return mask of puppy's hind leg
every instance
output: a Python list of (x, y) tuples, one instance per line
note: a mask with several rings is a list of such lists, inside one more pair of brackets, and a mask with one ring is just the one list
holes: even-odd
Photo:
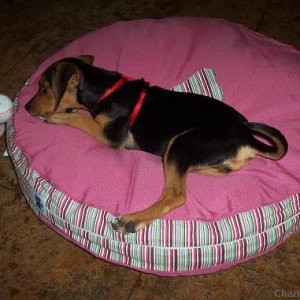
[(185, 134), (191, 134), (186, 132), (173, 138), (169, 143), (163, 158), (165, 182), (163, 190), (158, 200), (150, 207), (144, 210), (123, 216), (115, 220), (112, 225), (115, 230), (118, 230), (124, 233), (132, 233), (142, 228), (151, 224), (156, 219), (160, 218), (172, 210), (186, 203), (186, 180), (188, 171), (190, 166), (185, 159), (185, 157), (191, 155), (189, 147), (185, 147), (185, 145), (180, 142)]

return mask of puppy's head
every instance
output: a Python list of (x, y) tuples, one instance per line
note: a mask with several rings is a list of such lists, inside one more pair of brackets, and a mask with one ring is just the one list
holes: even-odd
[[(39, 89), (32, 99), (26, 104), (25, 109), (35, 116), (45, 117), (50, 113), (64, 111), (69, 108), (80, 107), (77, 96), (78, 87), (83, 83), (83, 76), (79, 66), (74, 59), (64, 59), (55, 63), (45, 70), (39, 81)], [(76, 58), (79, 59), (86, 63), (91, 64), (93, 63), (93, 56), (81, 56)]]

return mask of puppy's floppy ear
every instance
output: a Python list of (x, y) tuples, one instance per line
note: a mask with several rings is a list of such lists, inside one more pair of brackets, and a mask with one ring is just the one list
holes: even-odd
[(71, 93), (76, 93), (77, 91), (78, 85), (80, 84), (81, 80), (81, 73), (78, 67), (75, 65), (71, 63), (66, 62), (63, 62), (59, 63), (53, 68), (52, 73), (52, 88), (54, 96), (56, 101), (54, 111), (57, 109), (62, 97), (63, 97), (64, 93), (67, 91)]
[(94, 61), (94, 56), (90, 55), (80, 55), (82, 56), (78, 56), (77, 58), (83, 61), (88, 64), (92, 65)]

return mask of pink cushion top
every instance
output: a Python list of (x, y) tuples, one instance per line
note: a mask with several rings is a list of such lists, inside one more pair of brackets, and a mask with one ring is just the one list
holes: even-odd
[(96, 57), (94, 65), (113, 70), (117, 70), (126, 75), (138, 78), (143, 77), (154, 85), (169, 88), (183, 81), (193, 73), (202, 68), (207, 67), (214, 70), (224, 93), (223, 101), (233, 106), (252, 121), (263, 122), (280, 129), (289, 141), (289, 152), (285, 158), (276, 162), (257, 157), (249, 166), (226, 177), (217, 177), (192, 174), (188, 175), (187, 194), (187, 204), (169, 213), (165, 218), (186, 220), (191, 219), (216, 220), (263, 205), (284, 200), (299, 191), (300, 149), (299, 87), (300, 77), (300, 54), (296, 49), (250, 31), (244, 27), (221, 20), (186, 18), (172, 18), (163, 20), (150, 20), (121, 22), (85, 35), (70, 44), (43, 63), (30, 78), (28, 88), (22, 91), (19, 96), (20, 105), (14, 120), (16, 132), (15, 141), (22, 149), (31, 166), (57, 188), (78, 202), (104, 209), (116, 215), (121, 215), (146, 208), (158, 199), (164, 183), (161, 159), (153, 155), (139, 151), (118, 151), (110, 149), (78, 130), (64, 126), (48, 125), (30, 115), (24, 110), (24, 106), (34, 94), (38, 87), (37, 82), (43, 70), (53, 62), (63, 57), (89, 53)]

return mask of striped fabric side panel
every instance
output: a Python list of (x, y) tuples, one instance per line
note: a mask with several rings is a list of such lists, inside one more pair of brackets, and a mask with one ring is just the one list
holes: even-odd
[(175, 86), (170, 90), (181, 92), (189, 92), (197, 94), (202, 95), (208, 96), (218, 100), (222, 100), (223, 96), (222, 90), (219, 84), (217, 83), (215, 74), (213, 70), (208, 68), (204, 68), (190, 76), (187, 80), (182, 83)]

